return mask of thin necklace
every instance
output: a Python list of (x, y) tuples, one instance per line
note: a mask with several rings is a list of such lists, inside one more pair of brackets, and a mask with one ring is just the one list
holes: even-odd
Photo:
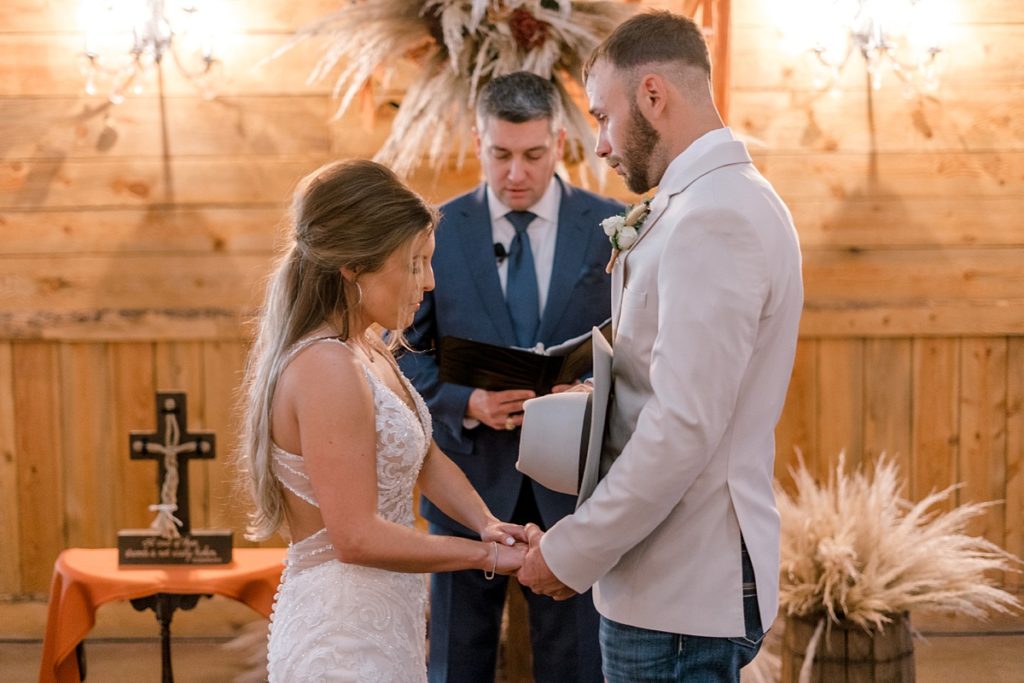
[(366, 342), (365, 337), (360, 341), (353, 340), (353, 343), (360, 349), (364, 356), (371, 364), (375, 363), (374, 351), (375, 350), (372, 344)]

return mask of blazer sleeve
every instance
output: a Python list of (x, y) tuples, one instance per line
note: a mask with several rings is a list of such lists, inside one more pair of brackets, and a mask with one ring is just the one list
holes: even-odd
[(398, 361), (401, 370), (409, 379), (423, 398), (431, 413), (436, 438), (446, 448), (454, 447), (461, 452), (470, 453), (473, 445), (464, 433), (463, 421), (472, 387), (464, 386), (440, 381), (436, 352), (439, 341), (437, 337), (436, 305), (433, 292), (426, 292), (412, 324), (406, 331), (406, 341), (411, 349), (402, 354)]
[(730, 423), (746, 369), (753, 352), (760, 316), (769, 287), (765, 252), (750, 220), (732, 209), (710, 208), (686, 214), (685, 222), (673, 227), (659, 261), (657, 281), (658, 319), (649, 370), (652, 395), (639, 414), (636, 429), (594, 493), (576, 513), (565, 518), (549, 530), (540, 545), (546, 562), (560, 580), (581, 593), (616, 565), (625, 553), (645, 539), (677, 506), (715, 453)]

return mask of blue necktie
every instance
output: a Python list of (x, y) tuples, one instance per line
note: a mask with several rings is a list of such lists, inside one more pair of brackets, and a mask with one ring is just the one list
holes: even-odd
[(539, 324), (539, 293), (533, 255), (527, 230), (528, 225), (537, 217), (534, 213), (527, 211), (512, 211), (505, 215), (515, 229), (516, 234), (511, 243), (508, 258), (508, 274), (506, 292), (506, 300), (515, 331), (518, 347), (533, 347), (536, 342), (536, 335)]

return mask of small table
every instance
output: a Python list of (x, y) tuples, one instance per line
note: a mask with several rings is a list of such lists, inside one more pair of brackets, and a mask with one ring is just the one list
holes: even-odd
[(131, 600), (136, 609), (153, 608), (160, 620), (164, 650), (165, 680), (169, 674), (169, 619), (176, 608), (191, 609), (202, 595), (217, 594), (242, 602), (266, 618), (270, 616), (286, 550), (282, 548), (234, 548), (232, 562), (224, 565), (199, 565), (119, 566), (117, 548), (92, 549), (65, 549), (56, 560), (52, 579), (39, 681), (43, 683), (78, 683), (81, 677), (75, 650), (95, 623), (95, 611), (100, 605), (116, 600)]

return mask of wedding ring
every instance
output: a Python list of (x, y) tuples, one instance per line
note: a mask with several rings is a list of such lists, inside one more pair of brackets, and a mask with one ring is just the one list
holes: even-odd
[(513, 419), (511, 416), (507, 416), (505, 423), (505, 428), (510, 431), (515, 428), (515, 424)]

